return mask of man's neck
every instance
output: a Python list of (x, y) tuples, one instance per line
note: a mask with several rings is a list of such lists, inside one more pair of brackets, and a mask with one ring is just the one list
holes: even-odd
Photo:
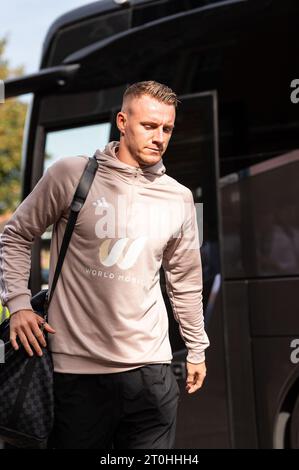
[(140, 167), (139, 163), (130, 156), (127, 152), (123, 152), (119, 144), (115, 149), (115, 154), (120, 161), (126, 164), (136, 168), (140, 168)]

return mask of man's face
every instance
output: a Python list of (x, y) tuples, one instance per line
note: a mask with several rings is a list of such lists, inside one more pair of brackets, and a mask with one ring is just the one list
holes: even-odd
[(118, 113), (118, 126), (122, 134), (122, 141), (127, 151), (130, 155), (140, 166), (145, 165), (153, 165), (161, 159), (167, 148), (174, 127), (175, 117), (175, 106), (163, 103), (147, 95), (138, 98), (134, 98), (123, 105), (122, 112)]

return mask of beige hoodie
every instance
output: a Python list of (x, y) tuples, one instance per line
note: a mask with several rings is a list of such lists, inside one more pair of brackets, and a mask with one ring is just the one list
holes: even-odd
[[(136, 168), (120, 161), (114, 152), (120, 142), (110, 142), (103, 151), (96, 150), (99, 167), (87, 198), (78, 218), (49, 310), (49, 322), (57, 332), (49, 337), (49, 345), (53, 355), (54, 371), (74, 373), (106, 373), (124, 371), (152, 363), (171, 363), (172, 355), (168, 333), (168, 317), (159, 282), (159, 272), (162, 264), (165, 272), (168, 293), (175, 318), (188, 352), (187, 360), (192, 363), (202, 362), (205, 358), (204, 350), (210, 344), (204, 329), (202, 302), (202, 275), (195, 207), (191, 191), (166, 174), (162, 160), (150, 167)], [(69, 208), (80, 177), (87, 163), (88, 156), (64, 157), (49, 168), (30, 194), (20, 205), (6, 225), (0, 240), (0, 285), (1, 301), (13, 313), (21, 309), (31, 308), (30, 301), (31, 293), (28, 287), (30, 268), (31, 245), (35, 237), (40, 236), (49, 225), (54, 224), (49, 279), (51, 285), (59, 251), (66, 225)]]

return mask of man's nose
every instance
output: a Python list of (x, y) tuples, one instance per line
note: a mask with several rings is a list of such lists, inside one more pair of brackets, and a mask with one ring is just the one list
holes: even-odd
[(164, 143), (163, 142), (163, 130), (162, 128), (158, 128), (156, 129), (155, 130), (154, 136), (153, 138), (154, 142)]

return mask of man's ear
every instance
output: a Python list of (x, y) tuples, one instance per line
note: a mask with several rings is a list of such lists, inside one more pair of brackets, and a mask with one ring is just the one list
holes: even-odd
[(127, 117), (125, 112), (119, 111), (116, 118), (116, 123), (119, 130), (122, 134), (124, 133), (126, 125)]

